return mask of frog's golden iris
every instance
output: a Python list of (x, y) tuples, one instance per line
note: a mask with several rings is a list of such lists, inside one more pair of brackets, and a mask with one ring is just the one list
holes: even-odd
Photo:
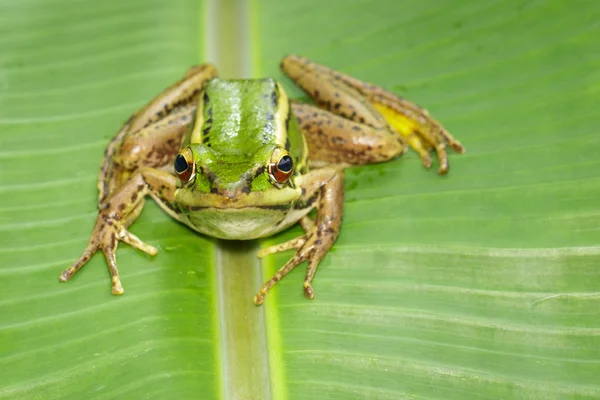
[(186, 183), (191, 180), (194, 176), (195, 172), (195, 164), (193, 159), (193, 155), (190, 149), (186, 148), (180, 153), (175, 157), (174, 166), (174, 170), (177, 175), (182, 182), (182, 183)]
[(293, 172), (293, 161), (288, 152), (285, 150), (277, 148), (273, 153), (271, 160), (268, 167), (268, 171), (269, 175), (276, 184), (282, 184), (286, 183), (289, 179)]

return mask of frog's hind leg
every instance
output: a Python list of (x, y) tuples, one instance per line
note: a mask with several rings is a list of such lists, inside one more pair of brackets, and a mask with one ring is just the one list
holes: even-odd
[(405, 152), (407, 148), (399, 137), (392, 135), (385, 127), (377, 128), (348, 120), (325, 110), (307, 104), (293, 103), (292, 108), (307, 141), (311, 163), (314, 167), (320, 164), (346, 164), (355, 165), (375, 163), (389, 160)]
[(419, 155), (425, 167), (431, 167), (431, 158), (429, 154), (432, 148), (436, 151), (440, 164), (439, 171), (442, 175), (448, 171), (448, 160), (445, 145), (450, 145), (456, 152), (463, 153), (465, 149), (441, 124), (431, 117), (426, 110), (377, 86), (364, 82), (310, 61), (305, 58), (291, 55), (284, 58), (281, 63), (282, 69), (310, 96), (314, 99), (318, 106), (350, 120), (376, 128), (390, 127), (402, 138), (402, 142), (408, 143)]

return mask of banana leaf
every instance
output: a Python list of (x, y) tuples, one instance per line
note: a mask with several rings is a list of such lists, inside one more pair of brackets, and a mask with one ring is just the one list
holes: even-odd
[[(0, 0), (0, 399), (493, 399), (599, 399), (600, 393), (600, 181), (598, 100), (600, 93), (600, 3), (589, 1), (314, 1), (165, 1)], [(228, 243), (201, 236), (171, 219), (149, 200), (131, 231), (160, 250), (153, 258), (122, 244), (117, 257), (126, 294), (113, 297), (104, 259), (97, 255), (70, 283), (58, 283), (58, 274), (79, 256), (87, 242), (96, 214), (98, 168), (106, 145), (121, 123), (134, 111), (196, 63), (215, 62), (227, 78), (275, 76), (293, 97), (304, 97), (278, 69), (279, 59), (288, 53), (297, 53), (366, 81), (376, 83), (429, 109), (468, 149), (467, 155), (450, 154), (451, 173), (443, 177), (423, 168), (414, 151), (388, 163), (351, 168), (346, 172), (344, 224), (339, 239), (321, 264), (314, 284), (315, 300), (302, 297), (303, 266), (296, 269), (269, 294), (263, 307), (254, 307), (251, 296), (292, 254), (288, 252), (257, 260), (256, 249), (297, 237), (302, 231), (297, 227), (260, 242)]]

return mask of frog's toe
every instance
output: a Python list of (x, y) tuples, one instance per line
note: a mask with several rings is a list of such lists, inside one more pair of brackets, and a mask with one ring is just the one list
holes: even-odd
[(68, 281), (74, 276), (75, 272), (74, 272), (72, 267), (70, 267), (61, 272), (63, 273), (61, 273), (59, 276), (59, 281), (62, 282), (66, 282)]
[(448, 145), (458, 152), (463, 153), (467, 150), (447, 132), (444, 130), (439, 130), (434, 127), (430, 127), (429, 129), (421, 128), (408, 134), (400, 134), (407, 141), (410, 146), (420, 157), (423, 165), (427, 168), (432, 167), (432, 160), (430, 153), (433, 149), (437, 156), (439, 164), (438, 173), (442, 175), (447, 173), (449, 169), (449, 163), (447, 149)]
[(146, 253), (154, 257), (158, 252), (157, 248), (148, 244), (144, 242), (136, 236), (126, 230), (121, 231), (119, 239), (133, 247)]
[(117, 267), (116, 258), (116, 252), (118, 244), (118, 241), (116, 237), (113, 237), (105, 242), (102, 247), (102, 251), (105, 257), (107, 264), (111, 277), (111, 289), (113, 294), (117, 295), (121, 295), (125, 292), (121, 282), (119, 272)]
[[(443, 175), (449, 171), (449, 162), (447, 148), (449, 144), (456, 152), (463, 153), (466, 151), (464, 147), (450, 136), (445, 135), (440, 132), (435, 133), (426, 129), (422, 129), (406, 134), (400, 134), (406, 140), (410, 146), (420, 157), (424, 167), (429, 168), (432, 166), (432, 159), (430, 154), (432, 150), (436, 153), (439, 163), (438, 174)], [(450, 134), (443, 130), (448, 135)]]
[(93, 244), (88, 244), (82, 255), (69, 267), (64, 270), (59, 276), (59, 282), (66, 282), (72, 278), (90, 259), (96, 250)]
[(258, 306), (262, 305), (264, 302), (264, 294), (258, 293), (260, 294), (255, 295), (253, 300), (255, 305)]
[(449, 164), (446, 146), (449, 146), (458, 153), (463, 153), (466, 151), (463, 145), (450, 134), (441, 124), (431, 117), (427, 111), (404, 99), (395, 98), (388, 95), (386, 98), (379, 99), (382, 103), (374, 102), (375, 106), (390, 126), (420, 157), (424, 166), (428, 169), (432, 164), (430, 153), (433, 149), (436, 153), (439, 161), (439, 173), (444, 174), (448, 172)]
[(314, 291), (310, 282), (305, 281), (303, 285), (305, 297), (311, 300), (314, 299)]
[(77, 272), (72, 268), (74, 267), (70, 267), (66, 269), (59, 275), (59, 281), (62, 282), (66, 282), (70, 280), (74, 275)]
[(112, 294), (116, 295), (120, 295), (124, 294), (124, 289), (118, 276), (114, 277), (113, 277), (111, 281), (112, 285)]
[(438, 172), (441, 176), (447, 173), (449, 168), (448, 156), (445, 148), (445, 144), (444, 143), (440, 143), (435, 147), (439, 162), (439, 167)]
[(432, 161), (429, 150), (425, 145), (421, 137), (419, 137), (416, 133), (412, 133), (403, 136), (404, 140), (406, 140), (410, 146), (419, 156), (425, 168), (430, 168), (432, 164)]
[(117, 266), (116, 259), (116, 253), (119, 241), (122, 241), (129, 244), (133, 247), (141, 250), (153, 255), (157, 253), (157, 249), (143, 242), (134, 235), (130, 233), (119, 222), (99, 213), (93, 233), (87, 246), (82, 255), (68, 268), (63, 271), (59, 277), (60, 282), (64, 282), (70, 280), (91, 258), (98, 250), (104, 254), (111, 277), (112, 294), (120, 295), (124, 293)]
[(298, 249), (303, 246), (306, 240), (304, 236), (301, 236), (296, 238), (280, 244), (275, 245), (259, 250), (258, 255), (259, 258), (264, 258), (265, 256), (288, 250), (294, 249)]
[(295, 268), (295, 267), (307, 259), (299, 253), (301, 253), (301, 248), (292, 258), (273, 275), (273, 277), (263, 284), (261, 288), (257, 294), (254, 298), (254, 302), (256, 305), (260, 305), (264, 302), (264, 298), (269, 291), (284, 277)]

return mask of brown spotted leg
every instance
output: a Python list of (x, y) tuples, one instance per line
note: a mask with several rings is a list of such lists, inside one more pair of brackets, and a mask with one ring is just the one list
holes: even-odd
[(292, 108), (306, 139), (309, 150), (311, 165), (316, 166), (323, 164), (344, 164), (359, 165), (387, 161), (401, 154), (406, 150), (406, 146), (394, 136), (384, 127), (376, 128), (366, 124), (359, 123), (343, 118), (325, 110), (307, 104), (293, 103)]
[(316, 103), (320, 107), (350, 120), (379, 129), (385, 126), (395, 132), (402, 142), (408, 143), (419, 155), (425, 167), (429, 168), (432, 162), (429, 153), (432, 148), (436, 151), (440, 163), (439, 174), (445, 174), (448, 170), (448, 158), (445, 148), (447, 144), (460, 153), (466, 152), (464, 148), (439, 122), (432, 118), (426, 110), (375, 85), (366, 83), (321, 65), (316, 64), (305, 58), (292, 55), (284, 58), (281, 63), (282, 68)]
[(126, 230), (142, 211), (145, 194), (150, 194), (167, 213), (176, 214), (171, 208), (177, 179), (171, 174), (174, 159), (178, 152), (183, 136), (188, 132), (196, 108), (197, 96), (209, 80), (217, 76), (216, 68), (209, 64), (190, 68), (185, 77), (168, 88), (131, 117), (113, 139), (107, 148), (100, 172), (98, 184), (99, 191), (98, 216), (87, 247), (80, 258), (60, 275), (59, 281), (67, 281), (88, 262), (95, 252), (100, 250), (104, 253), (112, 279), (112, 293), (121, 295), (123, 291), (116, 263), (116, 250), (120, 240), (153, 256), (158, 251)]
[[(162, 131), (160, 125), (151, 130), (143, 129), (171, 115), (170, 121), (181, 124), (172, 114), (187, 115), (190, 120), (195, 108), (197, 95), (204, 87), (207, 81), (218, 76), (216, 68), (210, 64), (203, 64), (189, 69), (184, 77), (169, 87), (134, 114), (129, 119), (111, 141), (107, 147), (98, 178), (99, 203), (116, 188), (125, 181), (128, 175), (124, 170), (144, 166), (157, 167), (160, 160), (155, 159), (158, 154), (165, 153), (164, 149), (171, 147), (178, 147), (185, 130), (165, 132), (167, 135), (159, 135)], [(126, 160), (127, 166), (121, 165), (121, 160)], [(168, 125), (169, 121), (163, 121), (163, 127)]]
[(81, 257), (74, 262), (72, 266), (63, 271), (59, 279), (64, 282), (70, 279), (87, 263), (94, 253), (100, 250), (104, 253), (112, 279), (112, 294), (120, 294), (124, 292), (120, 279), (116, 261), (116, 251), (120, 240), (151, 255), (156, 255), (158, 249), (145, 243), (127, 230), (141, 209), (139, 206), (146, 195), (150, 194), (162, 204), (169, 205), (173, 203), (176, 184), (176, 178), (168, 173), (148, 168), (143, 168), (135, 173), (128, 181), (106, 199), (97, 217), (96, 223), (88, 244)]
[[(258, 254), (261, 258), (274, 253), (297, 248), (296, 254), (265, 284), (255, 298), (255, 304), (262, 304), (265, 294), (280, 280), (301, 262), (308, 260), (308, 266), (304, 283), (304, 289), (306, 297), (313, 299), (314, 295), (311, 283), (319, 263), (337, 238), (340, 227), (343, 208), (343, 166), (349, 164), (364, 164), (388, 160), (402, 153), (407, 148), (383, 126), (379, 128), (351, 121), (319, 108), (305, 104), (292, 103), (293, 110), (307, 141), (312, 165), (321, 163), (337, 165), (337, 167), (329, 166), (311, 171), (306, 178), (307, 182), (301, 182), (300, 186), (306, 190), (305, 196), (309, 196), (316, 191), (318, 195), (316, 221), (314, 222), (307, 216), (301, 219), (300, 223), (306, 234), (281, 244), (262, 249)], [(330, 179), (331, 171), (338, 169)], [(315, 184), (322, 185), (315, 188)]]
[(309, 299), (314, 298), (314, 292), (311, 284), (320, 261), (331, 247), (337, 238), (340, 228), (343, 210), (343, 168), (328, 167), (310, 172), (305, 178), (307, 182), (301, 186), (308, 188), (305, 194), (299, 203), (313, 201), (316, 195), (316, 203), (317, 215), (314, 224), (309, 218), (304, 220), (302, 225), (306, 230), (306, 234), (287, 242), (264, 249), (259, 252), (259, 258), (270, 254), (291, 249), (297, 249), (296, 253), (284, 266), (280, 268), (274, 276), (264, 284), (254, 299), (255, 304), (259, 305), (263, 303), (265, 296), (272, 287), (302, 262), (309, 261), (303, 286), (305, 295)]
[[(301, 242), (303, 243), (305, 237), (301, 236), (284, 243), (267, 248), (261, 249), (258, 253), (258, 257), (262, 258), (268, 255), (287, 250), (299, 248)], [(313, 229), (315, 222), (308, 216), (304, 216), (298, 221), (305, 233), (309, 233)]]

